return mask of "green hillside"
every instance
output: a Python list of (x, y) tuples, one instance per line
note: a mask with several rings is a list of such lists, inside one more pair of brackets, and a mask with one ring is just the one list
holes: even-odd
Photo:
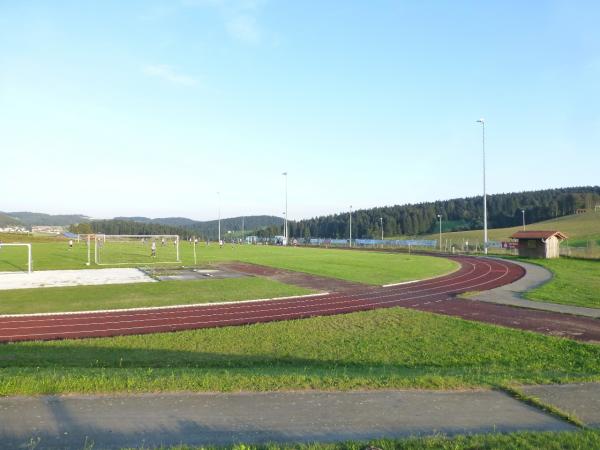
[[(526, 225), (526, 230), (557, 230), (566, 234), (569, 238), (570, 245), (574, 245), (580, 242), (591, 240), (600, 240), (600, 212), (588, 212), (583, 214), (571, 215)], [(475, 230), (443, 233), (443, 240), (449, 239), (454, 243), (462, 242), (463, 239), (470, 242), (483, 241), (483, 230)], [(488, 230), (489, 239), (495, 241), (507, 241), (513, 233), (522, 229), (521, 226), (491, 229)], [(439, 234), (435, 233), (424, 236), (424, 238), (438, 239)]]
[(23, 225), (19, 220), (5, 213), (0, 212), (0, 227), (16, 225)]

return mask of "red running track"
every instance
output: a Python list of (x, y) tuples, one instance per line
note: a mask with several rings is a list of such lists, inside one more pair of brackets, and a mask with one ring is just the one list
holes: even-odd
[(459, 270), (446, 276), (419, 282), (389, 287), (373, 287), (315, 297), (303, 297), (288, 299), (220, 305), (210, 305), (125, 311), (27, 316), (0, 316), (0, 342), (96, 337), (176, 331), (191, 329), (239, 325), (347, 313), (388, 307), (401, 306), (419, 309), (428, 309), (454, 299), (455, 295), (463, 292), (488, 290), (514, 281), (522, 277), (525, 272), (520, 266), (506, 261), (469, 257), (451, 257), (462, 265)]

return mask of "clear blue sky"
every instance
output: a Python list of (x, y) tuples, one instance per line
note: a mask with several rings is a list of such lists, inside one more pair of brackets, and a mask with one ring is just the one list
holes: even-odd
[(29, 210), (56, 213), (82, 213), (104, 218), (118, 215), (185, 216), (197, 219), (216, 218), (218, 190), (221, 194), (223, 216), (283, 213), (283, 171), (289, 171), (289, 216), (294, 219), (358, 208), (476, 195), (481, 193), (481, 130), (475, 119), (484, 116), (487, 122), (488, 193), (600, 183), (600, 2), (562, 2), (495, 2), (183, 0), (163, 1), (0, 1), (0, 211)]

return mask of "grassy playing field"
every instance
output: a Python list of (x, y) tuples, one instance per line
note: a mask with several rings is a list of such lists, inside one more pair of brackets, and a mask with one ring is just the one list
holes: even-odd
[[(214, 244), (209, 245), (201, 244), (196, 248), (197, 262), (200, 266), (226, 261), (242, 261), (298, 271), (324, 276), (371, 284), (381, 284), (419, 279), (447, 273), (457, 268), (456, 264), (450, 261), (438, 258), (399, 254), (385, 254), (368, 252), (290, 247), (242, 245), (226, 245), (222, 248)], [(85, 243), (76, 244), (72, 250), (68, 249), (67, 241), (56, 240), (43, 242), (33, 242), (33, 250), (34, 270), (65, 269), (83, 269), (87, 260), (87, 248)], [(104, 251), (108, 251), (108, 246), (114, 246), (111, 259), (105, 258), (106, 262), (111, 261), (119, 262), (134, 260), (130, 266), (144, 265), (144, 257), (147, 263), (154, 263), (148, 249), (138, 243), (131, 244), (106, 244)], [(26, 259), (24, 250), (16, 247), (0, 249), (0, 271), (14, 271), (16, 267), (25, 268)], [(181, 242), (180, 251), (182, 264), (189, 265), (194, 264), (193, 247), (189, 242)], [(164, 249), (159, 246), (157, 250), (159, 254), (163, 251), (173, 253), (173, 246), (168, 246)], [(141, 253), (139, 249), (148, 250)]]
[(399, 308), (394, 308), (343, 315), (273, 323), (159, 334), (95, 339), (19, 343), (0, 345), (0, 395), (81, 392), (229, 391), (249, 390), (399, 388), (458, 388), (478, 386), (501, 386), (507, 383), (549, 383), (600, 380), (600, 346), (441, 316)]
[(600, 308), (600, 260), (584, 260), (565, 258), (548, 260), (537, 260), (524, 259), (524, 261), (541, 265), (553, 272), (554, 278), (546, 284), (525, 294), (526, 299), (595, 308)]

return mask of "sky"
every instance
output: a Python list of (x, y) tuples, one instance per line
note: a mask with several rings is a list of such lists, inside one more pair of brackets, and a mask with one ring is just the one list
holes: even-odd
[(201, 220), (215, 219), (220, 205), (222, 217), (261, 214), (283, 215), (287, 171), (289, 219), (299, 219), (356, 209), (478, 195), (482, 193), (482, 130), (477, 118), (486, 120), (487, 192), (493, 193), (600, 184), (600, 3), (568, 1), (496, 2), (393, 1), (157, 0), (56, 1), (0, 0), (0, 211), (32, 211), (52, 213), (80, 213), (104, 219), (115, 216), (183, 216)]

